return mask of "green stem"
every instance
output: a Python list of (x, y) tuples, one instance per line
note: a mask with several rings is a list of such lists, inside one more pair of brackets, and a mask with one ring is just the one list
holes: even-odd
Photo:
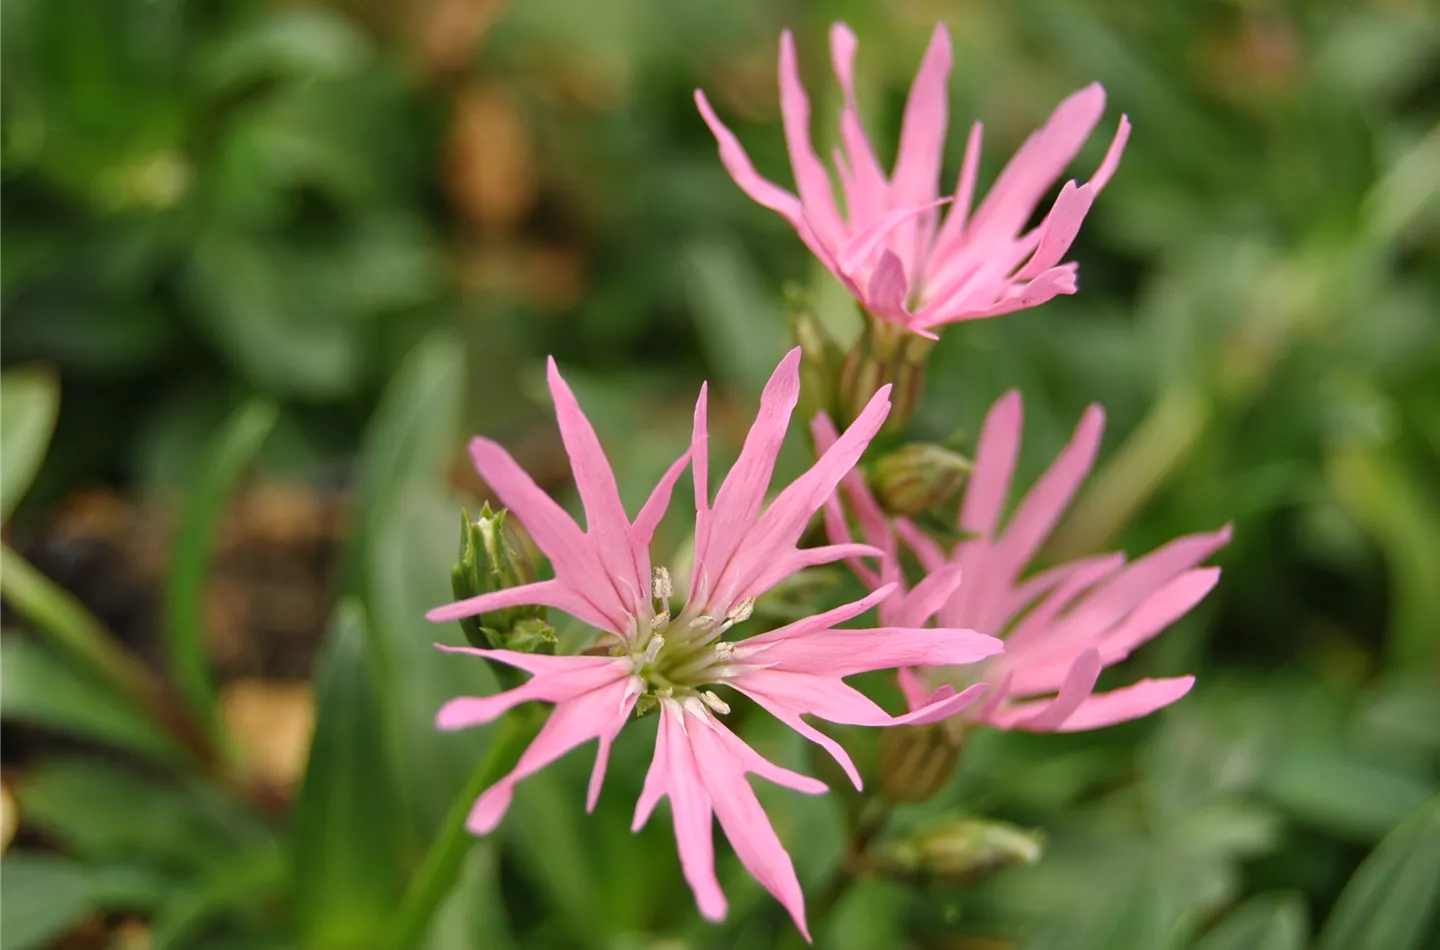
[(513, 712), (504, 719), (486, 754), (470, 775), (463, 789), (452, 805), (404, 895), (398, 914), (390, 946), (402, 950), (417, 946), (423, 938), (437, 909), (453, 885), (469, 848), (475, 840), (464, 826), (476, 798), (499, 777), (501, 771), (510, 765), (535, 731), (531, 717)]

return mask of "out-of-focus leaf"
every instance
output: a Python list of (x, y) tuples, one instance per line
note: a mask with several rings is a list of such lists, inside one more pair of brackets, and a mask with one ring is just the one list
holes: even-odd
[(0, 864), (0, 902), (4, 907), (4, 926), (0, 930), (0, 950), (29, 950), (43, 947), (85, 917), (95, 906), (96, 886), (93, 874), (84, 866), (57, 856), (29, 853), (11, 853)]
[(200, 60), (205, 66), (203, 81), (208, 92), (217, 93), (237, 84), (273, 78), (302, 79), (326, 78), (352, 74), (364, 65), (371, 54), (370, 46), (363, 34), (338, 12), (321, 7), (304, 6), (285, 10), (261, 18), (252, 25), (231, 35)]
[(492, 845), (472, 847), (449, 896), (437, 912), (423, 946), (424, 950), (450, 950), (462, 947), (482, 947), (490, 950), (517, 950), (519, 945), (509, 927), (507, 910), (500, 889), (499, 850)]
[(363, 607), (347, 598), (337, 605), (317, 678), (318, 715), (309, 762), (292, 818), (293, 888), (300, 927), (310, 946), (318, 948), (353, 948), (377, 945), (394, 910), (403, 876), (401, 830), (394, 818), (398, 808), (394, 769), (388, 751), (387, 737), (370, 667)]
[(192, 483), (180, 525), (172, 543), (169, 569), (164, 589), (165, 624), (171, 672), (186, 700), (202, 722), (213, 730), (215, 722), (215, 698), (207, 647), (204, 596), (210, 563), (209, 550), (226, 511), (226, 505), (245, 471), (275, 424), (279, 409), (267, 400), (253, 400), (236, 409), (211, 442), (207, 456)]
[(1406, 814), (1437, 792), (1435, 783), (1405, 772), (1381, 766), (1337, 749), (1307, 749), (1302, 747), (1289, 750), (1278, 756), (1260, 780), (1261, 790), (1282, 807), (1305, 819), (1346, 835), (1380, 836)]
[(7, 520), (39, 470), (54, 429), (59, 407), (59, 381), (53, 372), (39, 368), (7, 369), (0, 377), (0, 521)]
[(166, 868), (194, 869), (208, 867), (224, 859), (227, 850), (264, 832), (258, 821), (229, 802), (195, 788), (147, 777), (134, 771), (80, 759), (47, 763), (28, 771), (16, 787), (24, 824), (63, 844), (67, 852), (91, 863), (111, 861), (140, 862)]
[(107, 687), (74, 670), (47, 651), (10, 633), (0, 639), (0, 718), (59, 730), (134, 751), (166, 763), (185, 762), (185, 752), (138, 710), (115, 696)]
[(1231, 911), (1196, 945), (1196, 950), (1304, 950), (1308, 937), (1308, 915), (1304, 899), (1294, 894), (1260, 894)]
[(785, 315), (774, 294), (765, 290), (752, 266), (738, 247), (715, 241), (693, 245), (685, 249), (684, 262), (686, 284), (697, 327), (712, 364), (718, 374), (743, 392), (758, 392), (768, 379), (780, 357), (787, 324)]
[(1423, 945), (1440, 908), (1440, 798), (1429, 801), (1399, 823), (1380, 843), (1347, 884), (1321, 933), (1315, 950), (1416, 950)]
[(174, 895), (162, 904), (155, 917), (151, 936), (155, 950), (165, 950), (186, 945), (187, 939), (210, 919), (231, 909), (249, 904), (272, 894), (282, 893), (289, 878), (283, 852), (276, 847), (264, 847), (258, 850), (233, 855), (193, 881), (194, 887)]

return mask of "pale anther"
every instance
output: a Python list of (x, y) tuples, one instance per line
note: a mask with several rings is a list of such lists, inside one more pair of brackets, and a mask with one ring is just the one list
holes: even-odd
[(655, 635), (649, 642), (646, 647), (643, 657), (643, 664), (649, 664), (653, 663), (661, 650), (664, 647), (665, 641), (663, 636)]
[(655, 566), (652, 572), (652, 596), (656, 600), (667, 604), (673, 595), (673, 584), (667, 568), (663, 566)]
[(651, 630), (659, 630), (664, 628), (670, 622), (670, 615), (668, 610), (655, 615), (650, 619), (649, 623)]
[(714, 649), (717, 659), (724, 661), (728, 661), (733, 658), (735, 647), (734, 643), (727, 641), (722, 641), (714, 644)]
[(727, 621), (731, 624), (736, 624), (744, 622), (753, 614), (755, 603), (755, 597), (747, 597), (734, 607), (726, 616)]
[(713, 691), (705, 690), (700, 693), (700, 697), (709, 707), (722, 714), (727, 714), (731, 711), (729, 706), (717, 695)]

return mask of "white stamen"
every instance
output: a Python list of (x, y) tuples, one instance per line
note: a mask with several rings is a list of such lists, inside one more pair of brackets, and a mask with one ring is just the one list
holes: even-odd
[(686, 710), (696, 717), (703, 720), (709, 718), (704, 703), (694, 695), (689, 695), (683, 701), (683, 705)]
[(667, 568), (663, 566), (655, 566), (652, 572), (652, 595), (655, 600), (667, 604), (673, 595), (673, 584)]
[(697, 628), (705, 626), (712, 626), (717, 622), (714, 617), (707, 615), (699, 615), (690, 621), (689, 628)]
[(734, 643), (727, 641), (722, 641), (714, 644), (714, 651), (718, 660), (725, 662), (729, 661), (733, 658), (735, 647)]
[(656, 635), (649, 642), (646, 647), (643, 657), (643, 664), (647, 665), (652, 664), (665, 644), (664, 636)]
[(709, 707), (722, 714), (727, 714), (731, 711), (729, 706), (717, 695), (712, 691), (706, 690), (700, 692), (700, 697)]
[(655, 615), (650, 619), (649, 624), (651, 630), (659, 630), (667, 626), (670, 620), (670, 615), (668, 610)]
[(727, 620), (731, 625), (741, 623), (750, 618), (753, 613), (755, 605), (755, 597), (747, 597), (732, 609), (726, 616)]

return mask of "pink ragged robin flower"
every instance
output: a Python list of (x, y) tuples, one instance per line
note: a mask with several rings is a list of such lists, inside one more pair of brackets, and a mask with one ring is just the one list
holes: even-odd
[[(734, 180), (753, 200), (785, 217), (808, 247), (872, 315), (930, 337), (937, 326), (1024, 310), (1076, 289), (1076, 263), (1062, 261), (1094, 199), (1117, 168), (1131, 126), (1123, 115), (1108, 151), (1092, 179), (1087, 184), (1066, 183), (1045, 219), (1032, 230), (1025, 227), (1038, 205), (1088, 139), (1104, 111), (1105, 93), (1096, 83), (1067, 97), (1010, 160), (972, 215), (983, 127), (972, 125), (953, 198), (939, 198), (941, 164), (948, 120), (948, 77), (952, 62), (951, 40), (943, 24), (938, 26), (914, 81), (904, 113), (894, 168), (888, 178), (879, 164), (859, 118), (854, 87), (855, 35), (838, 22), (829, 34), (833, 66), (844, 96), (838, 124), (843, 148), (835, 150), (834, 161), (843, 192), (843, 212), (834, 197), (829, 172), (812, 146), (809, 99), (800, 81), (792, 36), (787, 30), (781, 37), (779, 79), (783, 124), (798, 197), (759, 175), (734, 134), (720, 121), (702, 91), (695, 91), (696, 104), (719, 143), (720, 158)], [(941, 205), (951, 203), (941, 223)]]
[[(587, 522), (584, 531), (495, 442), (477, 437), (470, 446), (475, 465), (496, 496), (517, 517), (553, 566), (555, 578), (499, 591), (431, 610), (429, 620), (446, 621), (518, 605), (546, 605), (568, 612), (598, 628), (609, 655), (546, 656), (499, 650), (451, 648), (517, 667), (533, 675), (524, 685), (493, 696), (456, 698), (440, 710), (436, 723), (447, 730), (487, 723), (527, 700), (553, 703), (554, 711), (513, 770), (482, 794), (471, 812), (467, 827), (481, 835), (497, 826), (511, 802), (515, 784), (584, 742), (599, 740), (586, 807), (596, 804), (612, 743), (640, 701), (659, 710), (660, 724), (655, 753), (635, 815), (635, 827), (643, 825), (661, 797), (668, 797), (683, 872), (705, 917), (723, 918), (727, 903), (715, 876), (711, 825), (716, 817), (744, 867), (784, 905), (807, 938), (803, 895), (788, 856), (745, 777), (748, 772), (805, 793), (821, 793), (825, 785), (763, 759), (723, 724), (728, 704), (714, 687), (741, 693), (835, 757), (859, 787), (859, 774), (841, 747), (802, 719), (807, 714), (838, 723), (871, 726), (940, 721), (960, 711), (984, 689), (958, 693), (946, 688), (905, 716), (893, 717), (842, 679), (872, 669), (976, 663), (1001, 651), (1000, 641), (965, 629), (835, 629), (884, 600), (894, 588), (882, 587), (864, 599), (741, 641), (723, 639), (728, 630), (750, 617), (756, 597), (803, 567), (879, 553), (867, 545), (848, 543), (804, 550), (796, 547), (807, 524), (859, 458), (889, 412), (887, 392), (882, 390), (809, 470), (765, 503), (776, 459), (798, 397), (800, 350), (788, 353), (764, 389), (759, 412), (737, 461), (710, 501), (705, 388), (697, 401), (691, 449), (670, 468), (632, 522), (622, 505), (613, 473), (594, 431), (551, 361), (549, 385)], [(651, 565), (649, 543), (687, 460), (692, 465), (696, 514), (694, 561), (686, 603), (676, 616), (671, 614), (672, 583), (667, 569)]]
[[(926, 664), (901, 671), (900, 683), (912, 706), (924, 704), (935, 687), (982, 683), (989, 689), (983, 702), (964, 710), (962, 718), (999, 728), (1035, 731), (1081, 731), (1142, 717), (1183, 697), (1193, 685), (1193, 676), (1143, 680), (1105, 693), (1092, 693), (1102, 669), (1120, 661), (1193, 608), (1219, 582), (1219, 568), (1196, 566), (1229, 541), (1230, 528), (1179, 538), (1132, 562), (1118, 552), (1069, 562), (1021, 578), (1094, 464), (1103, 426), (1103, 411), (1089, 406), (1068, 445), (1000, 527), (1020, 446), (1022, 410), (1020, 395), (1011, 390), (992, 406), (985, 421), (958, 519), (962, 538), (949, 554), (907, 518), (887, 518), (857, 471), (847, 474), (826, 508), (826, 524), (832, 543), (851, 544), (842, 497), (867, 541), (883, 551), (878, 572), (857, 558), (849, 562), (863, 582), (874, 589), (902, 588), (879, 605), (881, 623), (919, 627), (933, 617), (942, 625), (972, 628), (1004, 638), (1005, 653), (967, 671)], [(911, 589), (903, 590), (902, 544), (929, 575)], [(834, 425), (822, 415), (812, 425), (818, 449), (835, 443)]]

